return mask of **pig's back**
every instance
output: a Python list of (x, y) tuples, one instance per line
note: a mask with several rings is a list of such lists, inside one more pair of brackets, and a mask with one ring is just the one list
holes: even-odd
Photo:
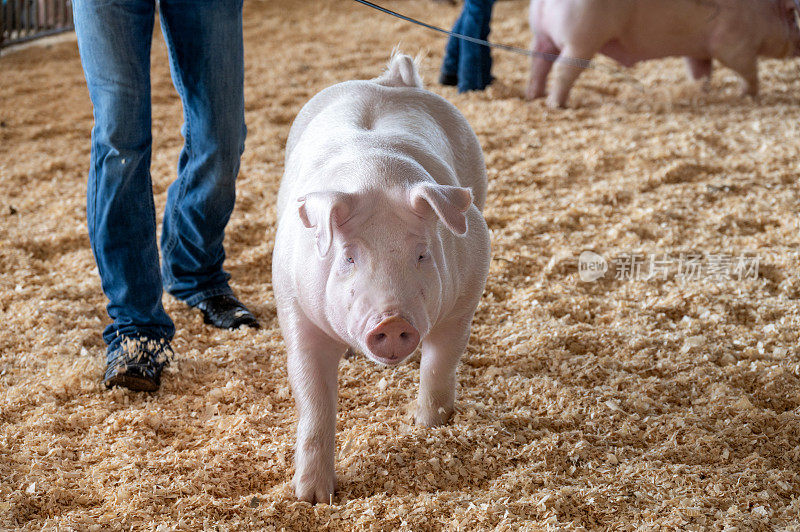
[(331, 189), (351, 191), (375, 184), (358, 181), (369, 177), (356, 174), (335, 178), (313, 169), (334, 162), (345, 165), (349, 160), (355, 165), (366, 157), (380, 156), (410, 158), (419, 163), (437, 182), (472, 188), (476, 205), (482, 210), (486, 194), (486, 176), (482, 153), (477, 138), (465, 119), (455, 107), (444, 99), (421, 88), (384, 86), (373, 81), (351, 81), (336, 85), (322, 91), (309, 101), (300, 112), (291, 129), (286, 148), (286, 169), (278, 201), (279, 217), (290, 198), (316, 190)]
[(665, 0), (532, 0), (530, 18), (534, 34), (542, 33), (550, 37), (560, 49), (570, 46), (578, 50), (600, 48), (601, 52), (629, 66), (639, 61), (677, 55), (696, 57), (709, 57), (709, 43), (722, 32), (732, 32), (744, 36), (762, 31), (756, 28), (761, 22), (759, 8), (764, 9), (762, 3), (739, 0), (699, 0), (693, 1)]
[(744, 2), (740, 0), (686, 1), (640, 0), (634, 3), (632, 15), (619, 40), (630, 50), (635, 60), (652, 59), (671, 56), (710, 57), (712, 42), (723, 32), (733, 32), (741, 36), (742, 40), (747, 40), (749, 35), (759, 31), (754, 31), (760, 22), (759, 7), (763, 7), (762, 2)]

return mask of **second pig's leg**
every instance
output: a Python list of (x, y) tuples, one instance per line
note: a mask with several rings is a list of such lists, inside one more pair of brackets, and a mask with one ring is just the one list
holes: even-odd
[(699, 59), (690, 57), (686, 57), (685, 60), (688, 72), (693, 80), (702, 83), (703, 90), (708, 90), (710, 87), (710, 80), (713, 67), (712, 59)]
[(737, 43), (729, 46), (720, 45), (716, 56), (722, 64), (730, 68), (739, 74), (743, 78), (742, 90), (742, 95), (757, 96), (759, 88), (758, 83), (757, 57), (752, 51)]
[(580, 75), (589, 65), (592, 58), (598, 49), (582, 49), (566, 46), (562, 51), (557, 62), (554, 66), (554, 77), (552, 89), (547, 100), (547, 105), (552, 108), (561, 108), (565, 107), (570, 91), (576, 80)]
[(526, 98), (530, 100), (536, 99), (544, 96), (546, 91), (546, 83), (548, 75), (554, 63), (558, 58), (559, 50), (549, 37), (545, 35), (541, 35), (536, 37), (533, 42), (533, 50), (534, 54), (531, 59), (531, 72), (526, 93)]

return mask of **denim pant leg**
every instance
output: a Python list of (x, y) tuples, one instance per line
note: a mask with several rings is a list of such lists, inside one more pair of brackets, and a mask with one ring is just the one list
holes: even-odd
[[(458, 75), (458, 92), (464, 92), (472, 90), (484, 90), (491, 82), (491, 53), (489, 47), (462, 40), (460, 43)], [(489, 34), (491, 17), (494, 0), (465, 0), (464, 10), (462, 15), (463, 21), (462, 34), (486, 40)]]
[(185, 141), (178, 163), (178, 178), (169, 189), (162, 236), (163, 276), (166, 290), (192, 306), (211, 296), (232, 293), (228, 284), (229, 274), (223, 270), (225, 252), (223, 247), (224, 231), (233, 209), (235, 200), (235, 184), (246, 134), (244, 118), (242, 16), (242, 0), (161, 0), (160, 7), (162, 28), (168, 45), (173, 80), (182, 100), (184, 111), (184, 123), (182, 131)]
[(89, 0), (73, 0), (74, 20), (82, 63), (94, 111), (95, 124), (92, 133), (91, 159), (87, 195), (87, 212), (89, 235), (104, 291), (109, 300), (108, 313), (114, 322), (104, 330), (104, 339), (113, 347), (120, 335), (142, 334), (169, 339), (174, 335), (174, 328), (161, 303), (162, 290), (156, 235), (155, 215), (150, 172), (151, 143), (150, 54), (155, 8), (153, 0), (118, 0), (114, 2), (100, 2)]
[[(455, 76), (458, 72), (459, 55), (459, 51), (461, 39), (451, 36), (450, 36), (447, 42), (441, 71), (443, 74)], [(460, 34), (462, 33), (463, 19), (463, 13), (462, 13), (452, 28), (452, 32)]]
[[(491, 48), (487, 46), (484, 46), (482, 52), (483, 55), (481, 63), (482, 72), (481, 73), (486, 86), (492, 83), (493, 79), (491, 74), (492, 62)], [(488, 40), (490, 32), (490, 28), (493, 6), (495, 0), (490, 0), (484, 9), (484, 13), (483, 24), (481, 30), (481, 39)]]

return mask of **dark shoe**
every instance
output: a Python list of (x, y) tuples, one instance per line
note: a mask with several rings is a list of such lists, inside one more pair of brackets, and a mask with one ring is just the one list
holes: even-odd
[(205, 324), (210, 324), (218, 328), (225, 329), (235, 329), (241, 326), (246, 326), (258, 329), (260, 324), (253, 314), (240, 302), (232, 295), (220, 295), (213, 296), (200, 302), (195, 306), (202, 312)]
[(440, 73), (439, 82), (440, 84), (446, 86), (457, 86), (458, 82), (458, 78), (457, 74), (451, 74), (442, 72)]
[(107, 388), (115, 386), (121, 386), (136, 391), (156, 391), (160, 385), (160, 377), (164, 367), (168, 365), (173, 353), (168, 341), (164, 339), (155, 339), (142, 336), (136, 338), (126, 337), (107, 353), (108, 362), (103, 381)]

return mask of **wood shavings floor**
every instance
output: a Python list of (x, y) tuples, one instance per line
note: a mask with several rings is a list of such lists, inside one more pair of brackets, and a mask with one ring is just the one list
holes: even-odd
[[(547, 529), (799, 530), (800, 499), (799, 209), (800, 121), (798, 61), (761, 61), (762, 95), (758, 101), (738, 97), (735, 74), (719, 69), (707, 94), (688, 82), (680, 59), (650, 62), (629, 70), (592, 69), (581, 77), (568, 110), (554, 111), (522, 99), (528, 64), (522, 57), (495, 52), (496, 84), (484, 93), (461, 95), (435, 84), (444, 41), (440, 36), (341, 0), (248, 1), (245, 5), (247, 137), (236, 208), (226, 239), (234, 287), (262, 319), (262, 331), (217, 332), (204, 325), (199, 315), (166, 296), (165, 302), (179, 329), (173, 344), (181, 359), (154, 396), (100, 388), (104, 304), (85, 228), (84, 192), (93, 118), (74, 40), (12, 52), (0, 57), (0, 399), (0, 528), (29, 530), (176, 529), (396, 530)], [(489, 168), (490, 186), (486, 217), (492, 232), (495, 259), (462, 366), (456, 416), (448, 427), (426, 431), (409, 424), (418, 375), (418, 359), (395, 370), (381, 369), (360, 356), (342, 362), (337, 439), (339, 490), (331, 506), (296, 503), (289, 494), (295, 418), (270, 282), (270, 259), (284, 143), (296, 111), (317, 91), (340, 80), (377, 77), (395, 44), (410, 54), (421, 53), (425, 83), (460, 107), (479, 135)], [(759, 257), (757, 279), (682, 278), (672, 264), (663, 279), (616, 280), (612, 258), (635, 252), (672, 257), (693, 253)], [(157, 207), (162, 210), (180, 147), (180, 104), (171, 85), (163, 40), (157, 35), (153, 53), (154, 184)], [(520, 46), (528, 45), (525, 1), (498, 2), (491, 38)], [(421, 0), (392, 0), (388, 6), (445, 27), (453, 23), (458, 8)], [(577, 256), (587, 248), (607, 258), (611, 271), (596, 283), (579, 280)]]

